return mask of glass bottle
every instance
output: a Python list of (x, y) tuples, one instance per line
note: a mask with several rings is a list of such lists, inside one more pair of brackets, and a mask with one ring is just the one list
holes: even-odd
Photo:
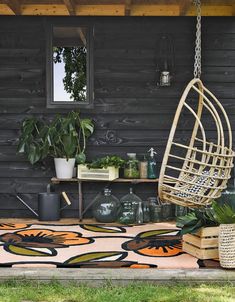
[(111, 190), (107, 188), (105, 189), (104, 190), (104, 194), (100, 194), (96, 199), (93, 204), (92, 211), (94, 218), (99, 222), (104, 222), (106, 223), (113, 222), (117, 221), (120, 211), (120, 202), (116, 197), (111, 194)]
[(143, 222), (146, 223), (150, 222), (150, 203), (147, 201), (143, 201)]
[(148, 178), (151, 179), (156, 179), (157, 177), (156, 165), (155, 154), (157, 154), (152, 147), (148, 152), (150, 152), (150, 155), (148, 161)]
[(136, 153), (127, 153), (128, 159), (124, 169), (124, 177), (127, 178), (136, 179), (134, 178), (139, 178), (140, 176), (138, 164), (139, 162), (136, 158)]
[(138, 224), (142, 224), (144, 220), (142, 205), (142, 203), (143, 202), (139, 201), (138, 206), (136, 213), (136, 223)]
[(144, 157), (142, 161), (141, 160), (139, 164), (140, 176), (141, 179), (146, 179), (148, 176), (148, 163), (145, 156)]

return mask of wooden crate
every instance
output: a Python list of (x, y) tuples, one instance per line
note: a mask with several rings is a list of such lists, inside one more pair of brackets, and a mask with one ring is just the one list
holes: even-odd
[(111, 181), (115, 179), (119, 178), (119, 169), (114, 167), (109, 167), (101, 169), (88, 169), (86, 165), (78, 165), (78, 176), (77, 174), (78, 179), (91, 180), (104, 180)]
[(197, 233), (193, 234), (187, 234), (183, 235), (183, 251), (199, 259), (214, 259), (219, 257), (218, 250), (218, 243), (219, 227), (207, 227), (205, 228), (201, 228)]

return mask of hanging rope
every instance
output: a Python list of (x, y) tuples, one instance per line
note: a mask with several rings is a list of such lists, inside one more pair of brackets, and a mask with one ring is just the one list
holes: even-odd
[(194, 78), (200, 78), (201, 74), (201, 1), (199, 0), (193, 0), (193, 4), (195, 5), (197, 12), (197, 16), (196, 35), (195, 48), (194, 67)]

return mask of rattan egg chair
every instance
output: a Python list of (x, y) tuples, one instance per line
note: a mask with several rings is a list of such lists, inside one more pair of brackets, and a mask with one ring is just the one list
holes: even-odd
[[(176, 112), (163, 159), (159, 177), (158, 193), (160, 201), (165, 202), (170, 202), (187, 207), (201, 207), (209, 205), (213, 200), (220, 197), (221, 193), (226, 187), (233, 165), (234, 152), (232, 150), (232, 133), (230, 123), (227, 115), (223, 107), (214, 94), (207, 89), (200, 79), (201, 71), (201, 4), (200, 0), (193, 0), (197, 10), (197, 21), (195, 50), (194, 79), (190, 81), (182, 95)], [(193, 119), (191, 134), (188, 138), (182, 132), (178, 133), (181, 125), (180, 120), (184, 119), (184, 126), (186, 116), (188, 121)], [(204, 124), (207, 124), (208, 120), (213, 121), (217, 134), (214, 140), (210, 137), (210, 131), (205, 129)], [(185, 110), (190, 113), (190, 117), (185, 114)]]
[[(161, 168), (159, 179), (159, 197), (162, 202), (171, 202), (182, 206), (193, 207), (198, 207), (205, 206), (211, 203), (213, 199), (220, 197), (221, 193), (226, 187), (233, 165), (234, 152), (232, 150), (232, 133), (230, 123), (226, 113), (223, 107), (216, 97), (204, 86), (201, 80), (196, 78), (191, 81), (187, 86), (182, 96), (177, 109), (166, 148)], [(188, 110), (195, 121), (192, 130), (192, 134), (187, 143), (178, 143), (180, 137), (176, 136), (178, 126), (181, 115), (185, 108)], [(204, 128), (201, 119), (203, 112), (206, 111), (208, 120), (208, 113), (214, 121), (217, 134), (216, 143), (207, 138), (207, 132)], [(191, 104), (192, 100), (188, 95), (193, 92), (196, 93), (198, 99), (195, 110)], [(173, 159), (179, 161), (177, 166), (170, 163)]]

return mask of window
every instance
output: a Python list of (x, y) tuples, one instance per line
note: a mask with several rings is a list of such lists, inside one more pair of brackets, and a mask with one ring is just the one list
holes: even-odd
[(91, 27), (86, 25), (69, 25), (53, 24), (48, 26), (47, 51), (47, 107), (60, 107), (64, 108), (75, 107), (83, 107), (87, 108), (92, 107), (93, 101), (93, 33)]

